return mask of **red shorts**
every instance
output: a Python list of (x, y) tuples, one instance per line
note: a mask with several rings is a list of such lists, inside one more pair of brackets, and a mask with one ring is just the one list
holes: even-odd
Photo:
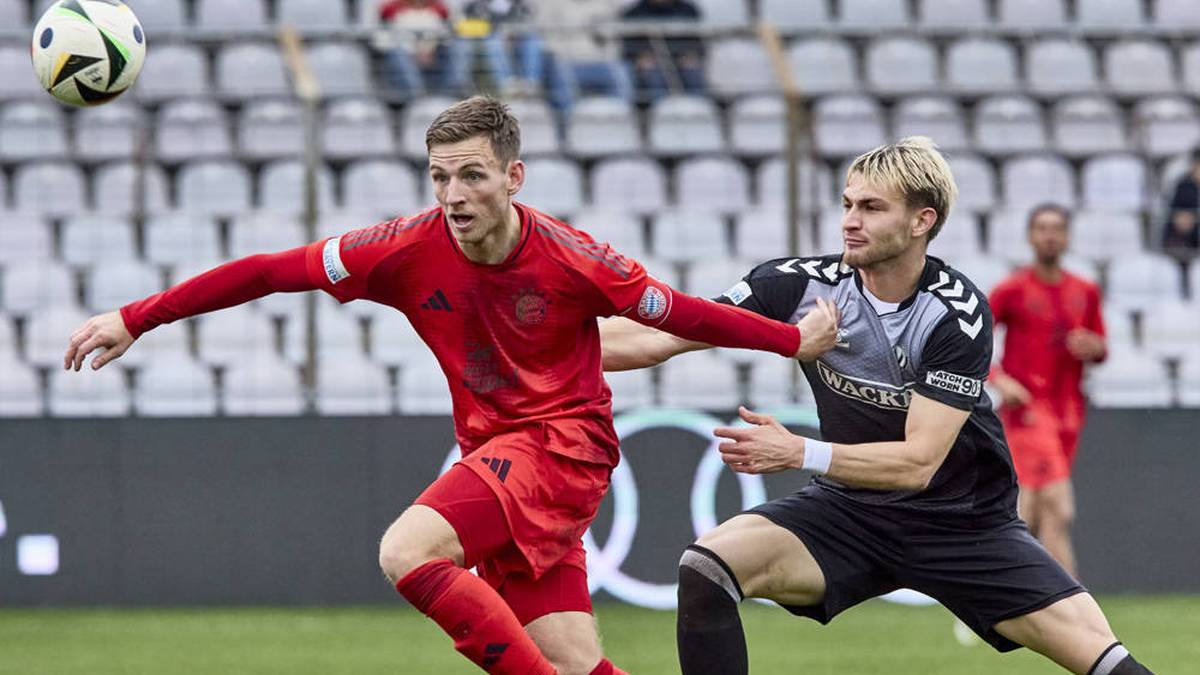
[(610, 467), (567, 458), (545, 450), (538, 434), (513, 433), (496, 437), (460, 461), (422, 493), (415, 502), (437, 510), (454, 528), (464, 549), (467, 567), (476, 567), (480, 576), (503, 596), (523, 624), (549, 613), (560, 611), (592, 611), (586, 576), (586, 557), (581, 537), (593, 520), (609, 484)]
[(1001, 408), (1001, 417), (1017, 475), (1018, 482), (1021, 486), (1036, 490), (1070, 477), (1077, 448), (1079, 430), (1063, 425), (1058, 416), (1048, 404), (1035, 401), (1025, 406)]

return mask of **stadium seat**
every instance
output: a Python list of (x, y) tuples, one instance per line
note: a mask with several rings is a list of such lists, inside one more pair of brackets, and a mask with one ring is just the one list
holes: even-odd
[(813, 131), (817, 148), (824, 156), (835, 157), (855, 155), (883, 144), (887, 137), (882, 111), (876, 99), (869, 97), (847, 95), (825, 97), (816, 103), (813, 116)]
[(345, 30), (349, 23), (346, 3), (326, 0), (277, 0), (276, 19), (279, 24), (289, 25), (304, 33), (314, 33)]
[(1077, 211), (1072, 220), (1070, 253), (1097, 262), (1105, 262), (1143, 249), (1141, 225), (1137, 217), (1131, 213), (1108, 209)]
[(551, 215), (557, 216), (571, 213), (581, 208), (584, 203), (583, 192), (583, 176), (579, 166), (574, 160), (558, 158), (535, 158), (526, 162), (526, 180), (521, 191), (517, 196), (518, 200)]
[(4, 377), (0, 379), (0, 418), (25, 417), (40, 417), (45, 413), (45, 407), (41, 391), (40, 379), (36, 371), (27, 364), (16, 360), (15, 356), (0, 349), (0, 371), (4, 372)]
[(623, 255), (637, 259), (643, 258), (647, 251), (644, 228), (640, 218), (631, 211), (599, 208), (585, 209), (577, 212), (568, 220), (572, 226), (587, 233), (598, 242), (608, 243), (616, 250)]
[(210, 365), (223, 366), (265, 360), (278, 355), (276, 331), (269, 318), (250, 306), (241, 305), (202, 315), (197, 318), (197, 344), (199, 358)]
[(1188, 270), (1188, 297), (1194, 302), (1200, 302), (1200, 259), (1193, 259)]
[(641, 145), (637, 119), (633, 108), (629, 102), (617, 97), (589, 97), (581, 100), (571, 109), (568, 117), (566, 139), (571, 154), (583, 158), (593, 158), (617, 154), (638, 152)]
[[(389, 307), (379, 306), (379, 311), (374, 312), (370, 322), (369, 341), (372, 360), (390, 366), (403, 366), (423, 360), (433, 361), (432, 354), (402, 313)], [(444, 375), (438, 379), (444, 384)]]
[(658, 155), (677, 155), (718, 152), (724, 149), (720, 118), (715, 102), (705, 97), (681, 95), (668, 95), (655, 102), (651, 108), (649, 116), (649, 144), (651, 152)]
[(637, 369), (633, 370), (604, 372), (603, 376), (612, 391), (612, 399), (613, 411), (617, 413), (648, 408), (653, 406), (655, 402), (655, 395), (652, 371), (648, 369)]
[[(161, 167), (154, 164), (137, 165), (131, 162), (107, 163), (98, 168), (93, 175), (92, 188), (96, 211), (103, 214), (127, 216), (137, 213), (155, 214), (168, 211), (167, 180)], [(145, 176), (139, 179), (139, 171)]]
[(1200, 347), (1200, 303), (1183, 301), (1153, 303), (1144, 309), (1141, 322), (1144, 347), (1148, 353), (1159, 358), (1180, 359)]
[(965, 38), (952, 43), (945, 54), (946, 85), (952, 90), (964, 94), (981, 94), (1011, 92), (1018, 88), (1017, 54), (1015, 48), (1007, 42), (993, 38)]
[(850, 43), (840, 39), (819, 37), (803, 39), (796, 42), (788, 49), (788, 63), (801, 90), (811, 97), (834, 93), (842, 93), (855, 91), (859, 89), (857, 70), (857, 55)]
[(1127, 149), (1124, 118), (1120, 109), (1111, 99), (1103, 97), (1076, 97), (1062, 100), (1055, 104), (1051, 116), (1052, 134), (1056, 151), (1072, 157), (1087, 156), (1108, 152), (1118, 152)]
[(1178, 405), (1185, 407), (1194, 408), (1200, 407), (1200, 349), (1192, 348), (1181, 361), (1178, 371)]
[(396, 215), (409, 215), (419, 210), (422, 205), (416, 176), (410, 165), (397, 161), (379, 159), (356, 162), (345, 169), (342, 180), (342, 192), (346, 208)]
[(137, 151), (141, 133), (146, 132), (146, 142), (150, 142), (148, 119), (141, 107), (122, 101), (78, 110), (74, 119), (74, 129), (75, 154), (80, 158), (89, 161), (132, 158)]
[(619, 206), (634, 213), (647, 214), (655, 212), (665, 207), (667, 202), (666, 191), (667, 176), (659, 163), (644, 157), (623, 157), (600, 161), (593, 169), (591, 179), (592, 203), (601, 208)]
[(558, 154), (560, 148), (559, 133), (556, 117), (546, 102), (541, 99), (516, 99), (508, 102), (511, 111), (520, 122), (521, 134), (521, 152), (523, 157)]
[(874, 91), (884, 95), (914, 94), (937, 89), (939, 85), (938, 76), (938, 57), (935, 47), (929, 42), (919, 37), (891, 37), (873, 40), (867, 49), (865, 59), (866, 81)]
[(29, 25), (29, 10), (28, 3), (23, 0), (4, 0), (0, 2), (0, 25), (14, 27), (23, 27)]
[(264, 31), (268, 28), (266, 4), (265, 0), (195, 0), (195, 27), (201, 30), (205, 30), (220, 34), (239, 32), (251, 32)]
[[(753, 269), (754, 264), (742, 259), (731, 257), (696, 259), (686, 267), (684, 291), (693, 296), (712, 299), (720, 296), (740, 281)], [(731, 350), (737, 352), (747, 350)]]
[[(756, 263), (790, 255), (787, 217), (785, 209), (773, 207), (756, 207), (739, 212), (736, 217), (734, 242), (736, 255), (740, 258)], [(807, 254), (813, 252), (811, 219), (802, 218), (799, 235), (800, 253)]]
[(797, 2), (793, 0), (759, 0), (759, 15), (762, 21), (774, 24), (780, 31), (794, 31), (798, 30), (815, 31), (829, 26), (832, 22), (828, 2)]
[(980, 234), (981, 228), (978, 214), (965, 210), (951, 212), (947, 221), (929, 246), (929, 252), (952, 264), (981, 255), (982, 251)]
[(1063, 0), (999, 0), (997, 8), (998, 26), (1004, 30), (1015, 31), (1061, 31), (1067, 27), (1065, 4)]
[(302, 414), (304, 410), (304, 397), (302, 391), (300, 374), (297, 367), (277, 357), (263, 355), (258, 358), (230, 366), (224, 373), (224, 413), (231, 416), (293, 416)]
[(408, 158), (424, 162), (427, 157), (427, 150), (425, 140), (427, 130), (437, 116), (447, 108), (455, 103), (454, 99), (437, 96), (415, 98), (404, 108), (400, 116), (400, 151)]
[[(176, 323), (160, 326), (144, 334), (137, 339), (136, 346), (125, 353), (120, 360), (122, 367), (140, 369), (154, 366), (158, 362), (169, 363), (173, 361), (192, 360), (189, 344), (189, 321), (181, 321)], [(120, 301), (123, 305), (136, 297), (127, 293), (125, 299)], [(110, 305), (103, 308), (106, 312), (115, 309), (120, 305)]]
[(1193, 103), (1187, 99), (1174, 97), (1163, 97), (1140, 100), (1134, 107), (1134, 127), (1140, 129), (1140, 148), (1154, 158), (1160, 158), (1189, 152), (1200, 143), (1200, 118)]
[(1129, 312), (1120, 310), (1110, 310), (1102, 308), (1102, 312), (1105, 331), (1106, 344), (1109, 351), (1118, 350), (1128, 350), (1136, 348), (1136, 338), (1133, 317)]
[(247, 169), (241, 163), (218, 161), (203, 161), (185, 165), (180, 169), (177, 179), (178, 207), (182, 210), (204, 215), (229, 216), (248, 210), (250, 206), (251, 182)]
[(230, 227), (229, 243), (231, 258), (240, 258), (255, 254), (279, 252), (305, 245), (306, 241), (302, 227), (295, 218), (277, 212), (261, 211), (239, 215), (233, 220)]
[(654, 219), (651, 234), (651, 245), (655, 257), (670, 262), (687, 262), (708, 257), (728, 257), (729, 248), (726, 242), (725, 224), (718, 215), (708, 210), (667, 209), (661, 212)]
[[(718, 96), (731, 97), (752, 94), (762, 94), (779, 90), (775, 74), (765, 49), (757, 39), (747, 38), (730, 38), (711, 41), (706, 61), (707, 81), (712, 91)], [(722, 0), (722, 4), (732, 5), (736, 3)]]
[(394, 401), (386, 369), (367, 360), (365, 356), (360, 355), (356, 357), (344, 357), (336, 359), (323, 358), (317, 370), (316, 405), (317, 412), (322, 415), (362, 416), (391, 414)]
[(18, 341), (13, 319), (4, 313), (0, 311), (0, 362), (7, 363), (18, 358)]
[(187, 28), (185, 0), (155, 0), (151, 2), (143, 2), (137, 4), (137, 14), (138, 20), (147, 33), (152, 36), (180, 33)]
[(131, 401), (126, 382), (125, 371), (116, 364), (97, 371), (86, 369), (78, 373), (55, 368), (51, 370), (48, 383), (48, 403), (47, 412), (53, 417), (120, 417), (129, 414)]
[(1128, 212), (1138, 212), (1147, 207), (1148, 181), (1145, 162), (1140, 156), (1129, 154), (1112, 154), (1091, 158), (1084, 163), (1081, 174), (1082, 182), (1082, 204), (1087, 208), (1100, 210), (1107, 209)]
[(981, 291), (986, 294), (990, 293), (1000, 282), (1008, 278), (1012, 272), (1011, 264), (1005, 259), (989, 255), (977, 255), (979, 256), (958, 259), (948, 262), (952, 267), (960, 271)]
[(980, 156), (972, 154), (950, 154), (947, 159), (959, 189), (959, 197), (956, 208), (967, 209), (983, 213), (993, 208), (997, 202), (997, 181), (994, 169), (990, 163)]
[(133, 401), (134, 407), (138, 415), (148, 417), (202, 417), (215, 415), (218, 408), (217, 393), (211, 368), (186, 355), (184, 358), (156, 359), (139, 369)]
[(230, 127), (227, 112), (213, 101), (205, 100), (183, 100), (165, 104), (158, 113), (155, 138), (157, 156), (166, 161), (186, 161), (202, 158), (224, 157), (230, 155), (232, 149)]
[[(306, 55), (309, 66), (317, 80), (321, 95), (326, 98), (350, 96), (370, 96), (375, 89), (372, 81), (370, 56), (364, 46), (351, 42), (325, 42), (308, 48)], [(324, 4), (333, 5), (326, 0), (316, 0)]]
[(660, 377), (660, 392), (662, 404), (666, 407), (721, 411), (734, 410), (740, 401), (737, 365), (710, 352), (701, 351), (670, 360), (659, 367)]
[[(837, 176), (837, 186), (835, 191), (833, 176), (826, 165), (819, 163), (801, 161), (798, 166), (797, 187), (799, 191), (801, 212), (813, 213), (832, 203), (840, 202), (840, 198), (835, 198), (835, 194), (840, 195), (844, 180), (844, 175)], [(768, 160), (759, 165), (756, 173), (757, 195), (757, 204), (767, 208), (786, 209), (787, 199), (787, 172), (785, 159), (776, 157)]]
[(0, 211), (0, 265), (21, 262), (33, 262), (52, 259), (54, 252), (54, 244), (50, 225), (39, 216), (31, 214), (8, 213)]
[(38, 313), (48, 307), (68, 306), (73, 307), (78, 304), (74, 276), (70, 269), (59, 263), (43, 259), (37, 260), (16, 261), (6, 264), (0, 271), (3, 281), (0, 305), (8, 314), (21, 316)]
[(900, 138), (921, 135), (933, 138), (942, 151), (966, 150), (970, 145), (965, 117), (959, 103), (953, 98), (928, 96), (900, 100), (895, 107), (893, 115), (894, 138)]
[(1154, 28), (1164, 32), (1194, 32), (1200, 28), (1200, 13), (1196, 13), (1196, 7), (1193, 0), (1156, 0), (1154, 4)]
[(79, 166), (72, 163), (58, 162), (36, 162), (18, 165), (13, 180), (14, 210), (32, 214), (42, 214), (52, 216), (67, 216), (84, 210), (86, 190), (83, 174)]
[(816, 253), (826, 255), (843, 251), (844, 247), (844, 236), (842, 231), (843, 207), (830, 205), (816, 215), (816, 226), (815, 230), (816, 240)]
[(0, 72), (6, 73), (5, 86), (0, 88), (0, 99), (9, 100), (29, 99), (40, 96), (45, 96), (45, 92), (42, 88), (30, 65), (30, 45), (22, 39), (26, 43), (15, 46), (0, 46)]
[(1071, 166), (1060, 157), (1049, 155), (1032, 155), (1012, 158), (1004, 162), (1001, 172), (1002, 176), (1004, 204), (1010, 208), (1025, 209), (1046, 202), (1055, 202), (1070, 207), (1076, 203), (1075, 190), (1075, 177)]
[[(303, 213), (305, 202), (305, 167), (301, 161), (285, 160), (264, 166), (259, 176), (259, 199), (261, 209), (284, 214), (296, 214)], [(336, 203), (334, 192), (334, 179), (332, 171), (325, 165), (320, 165), (317, 172), (317, 209), (333, 208)]]
[(1160, 360), (1138, 351), (1117, 351), (1113, 350), (1105, 362), (1090, 367), (1087, 372), (1086, 389), (1090, 403), (1098, 408), (1162, 408), (1171, 406), (1172, 396), (1169, 375), (1166, 367)]
[[(215, 68), (217, 91), (220, 95), (241, 99), (268, 96), (289, 96), (292, 92), (288, 82), (282, 56), (278, 48), (270, 43), (244, 42), (228, 44), (217, 52)], [(239, 3), (243, 0), (232, 0)]]
[(1145, 19), (1142, 0), (1076, 0), (1075, 16), (1077, 26), (1085, 32), (1120, 34), (1139, 31), (1145, 27)]
[(1200, 93), (1200, 43), (1193, 43), (1180, 50), (1179, 56), (1182, 67), (1182, 87), (1184, 91), (1194, 96)]
[(436, 360), (427, 354), (424, 358), (414, 360), (401, 367), (399, 375), (398, 396), (399, 409), (401, 413), (413, 415), (449, 415), (452, 411), (452, 402), (445, 376)]
[(904, 0), (840, 0), (840, 11), (838, 28), (845, 31), (874, 33), (889, 30), (902, 30), (908, 28), (911, 21), (908, 12), (908, 2)]
[(208, 95), (210, 89), (208, 60), (203, 50), (197, 45), (183, 43), (155, 45), (152, 58), (147, 59), (132, 93), (140, 100), (150, 102), (189, 97), (202, 97)]
[(33, 366), (61, 371), (67, 343), (70, 337), (89, 317), (85, 311), (71, 303), (69, 304), (50, 304), (42, 306), (28, 316), (25, 325), (25, 360)]
[(1011, 264), (1028, 262), (1030, 255), (1028, 240), (1028, 218), (1030, 209), (1026, 207), (1010, 207), (994, 211), (988, 216), (987, 237), (987, 250), (990, 255), (1004, 260)]
[(62, 258), (66, 263), (77, 266), (105, 265), (109, 261), (123, 261), (132, 260), (137, 257), (135, 232), (132, 224), (124, 219), (93, 214), (73, 216), (64, 222), (62, 228)]
[(1108, 268), (1106, 291), (1106, 300), (1113, 308), (1137, 311), (1161, 302), (1168, 302), (1182, 298), (1183, 283), (1182, 272), (1176, 260), (1162, 254), (1146, 252), (1133, 252), (1113, 259)]
[(1122, 96), (1138, 97), (1172, 94), (1180, 88), (1175, 74), (1174, 59), (1169, 49), (1165, 44), (1155, 41), (1118, 41), (1107, 47), (1103, 56), (1105, 79), (1111, 91)]
[[(321, 293), (316, 297), (316, 330), (317, 344), (322, 367), (328, 364), (355, 359), (365, 359), (366, 355), (362, 316), (350, 311), (351, 306), (364, 303), (349, 303), (344, 306), (331, 296)], [(296, 332), (302, 339), (307, 333), (301, 325)], [(378, 364), (371, 364), (373, 368)]]
[(305, 152), (305, 131), (303, 113), (298, 104), (288, 101), (265, 100), (249, 102), (243, 107), (239, 117), (237, 136), (238, 147), (244, 156), (252, 160), (264, 160), (297, 157)]
[(925, 33), (948, 34), (955, 34), (967, 31), (981, 32), (991, 27), (987, 0), (921, 0), (919, 4), (919, 29)]
[(1090, 45), (1078, 39), (1047, 38), (1037, 40), (1028, 46), (1025, 53), (1026, 58), (1025, 73), (1029, 89), (1034, 94), (1046, 96), (1092, 93), (1099, 89), (1096, 60)]
[(334, 210), (323, 210), (319, 215), (317, 238), (324, 238), (343, 235), (350, 231), (367, 227), (390, 220), (395, 214), (382, 213), (377, 209), (360, 207)]
[(784, 101), (776, 96), (747, 96), (736, 99), (730, 107), (729, 115), (730, 123), (730, 146), (732, 151), (740, 155), (749, 156), (759, 156), (778, 153), (786, 144), (786, 133), (787, 115)]
[(682, 287), (683, 279), (681, 272), (681, 264), (674, 261), (657, 257), (645, 256), (638, 261), (646, 268), (649, 275), (674, 288), (678, 288)]
[(396, 144), (392, 118), (387, 108), (379, 101), (368, 98), (351, 98), (330, 103), (325, 109), (320, 129), (324, 154), (332, 159), (348, 159), (366, 156), (395, 156)]
[(677, 165), (675, 176), (677, 203), (681, 208), (710, 210), (721, 213), (733, 213), (749, 205), (749, 175), (744, 165), (733, 159), (725, 157), (707, 157), (684, 160)]
[(975, 138), (978, 149), (989, 154), (1002, 155), (1043, 151), (1047, 146), (1044, 121), (1040, 107), (1033, 100), (1020, 96), (997, 96), (980, 101), (976, 107), (975, 116)]
[(22, 161), (44, 159), (57, 159), (65, 156), (69, 151), (67, 126), (61, 106), (51, 103), (47, 97), (34, 101), (8, 103), (0, 113), (0, 159), (8, 161)]
[(701, 15), (701, 21), (708, 26), (723, 28), (738, 28), (748, 26), (751, 19), (747, 0), (696, 0), (695, 4), (697, 5)]

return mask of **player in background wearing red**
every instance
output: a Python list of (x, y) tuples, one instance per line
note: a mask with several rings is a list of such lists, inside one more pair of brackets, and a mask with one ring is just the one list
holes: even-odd
[(1069, 573), (1078, 576), (1070, 534), (1075, 507), (1070, 477), (1087, 405), (1080, 387), (1084, 364), (1102, 361), (1106, 355), (1105, 334), (1100, 305), (1100, 293), (1096, 285), (1062, 269), (1061, 259), (1069, 244), (1070, 213), (1061, 206), (1049, 204), (1036, 207), (1029, 216), (1028, 238), (1035, 257), (1033, 264), (1017, 271), (993, 290), (989, 299), (996, 323), (1007, 327), (1002, 363), (991, 372), (990, 380), (1002, 397), (1001, 417), (1012, 455), (1020, 488), (1018, 510), (1032, 532)]
[(817, 311), (793, 325), (679, 293), (648, 276), (643, 267), (589, 236), (513, 199), (525, 180), (518, 123), (503, 103), (477, 96), (445, 110), (428, 129), (429, 167), (439, 205), (426, 211), (282, 253), (253, 256), (223, 265), (166, 291), (89, 320), (72, 335), (63, 366), (79, 370), (90, 351), (107, 349), (90, 362), (94, 370), (120, 356), (141, 334), (160, 324), (245, 302), (270, 293), (322, 289), (339, 300), (368, 299), (403, 311), (445, 371), (453, 398), (455, 430), (464, 458), (437, 480), (385, 531), (378, 551), (382, 570), (400, 593), (453, 637), (456, 649), (486, 672), (504, 674), (608, 675), (622, 673), (602, 656), (587, 587), (582, 535), (593, 519), (619, 457), (609, 390), (602, 377), (597, 316), (622, 315), (683, 337), (721, 346), (761, 349), (800, 359), (830, 348), (836, 338), (833, 323)]

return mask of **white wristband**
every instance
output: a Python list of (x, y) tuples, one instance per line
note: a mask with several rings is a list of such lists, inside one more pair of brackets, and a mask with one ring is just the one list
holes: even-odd
[(805, 437), (804, 456), (802, 466), (803, 470), (824, 474), (829, 470), (832, 460), (833, 447), (830, 443)]

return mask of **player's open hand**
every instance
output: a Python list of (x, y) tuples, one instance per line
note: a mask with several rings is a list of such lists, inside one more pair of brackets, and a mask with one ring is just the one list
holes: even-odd
[(834, 304), (821, 298), (817, 298), (817, 307), (804, 316), (797, 324), (801, 334), (801, 342), (800, 347), (794, 358), (807, 362), (814, 360), (826, 352), (834, 348), (837, 341), (838, 324), (840, 320), (840, 312)]
[(98, 348), (106, 350), (90, 361), (92, 369), (97, 370), (123, 354), (133, 344), (134, 339), (128, 330), (120, 313), (116, 311), (92, 317), (72, 334), (64, 359), (64, 369), (78, 372), (89, 354)]
[(721, 427), (714, 430), (716, 436), (730, 440), (720, 443), (718, 447), (723, 462), (737, 472), (753, 474), (773, 473), (802, 466), (803, 456), (803, 438), (793, 434), (773, 417), (756, 413), (744, 407), (739, 407), (739, 417), (753, 426), (745, 427)]

